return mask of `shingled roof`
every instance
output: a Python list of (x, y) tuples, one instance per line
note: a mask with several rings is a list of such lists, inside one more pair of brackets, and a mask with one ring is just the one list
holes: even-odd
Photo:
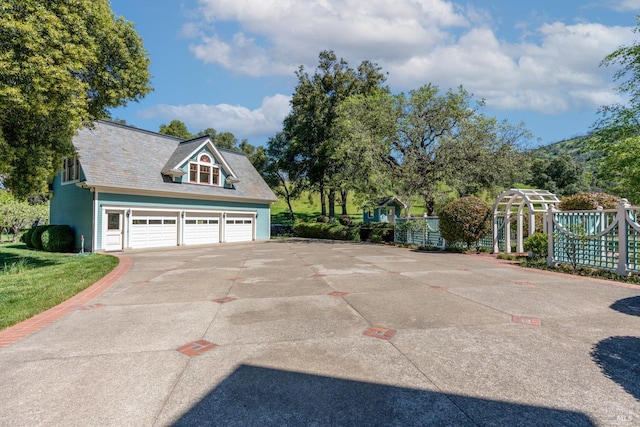
[(230, 188), (184, 183), (176, 183), (162, 173), (164, 167), (179, 156), (187, 157), (189, 149), (198, 147), (207, 137), (186, 141), (182, 139), (105, 121), (96, 121), (89, 127), (81, 129), (72, 140), (77, 152), (82, 170), (86, 178), (83, 184), (89, 187), (97, 187), (127, 190), (138, 190), (148, 192), (171, 193), (176, 197), (219, 198), (269, 202), (276, 201), (277, 198), (244, 154), (229, 150), (217, 149), (219, 154), (229, 166), (239, 181)]

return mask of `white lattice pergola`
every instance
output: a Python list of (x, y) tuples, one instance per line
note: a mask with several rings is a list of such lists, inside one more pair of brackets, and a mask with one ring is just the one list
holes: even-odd
[[(544, 213), (552, 206), (556, 206), (560, 201), (556, 195), (546, 190), (518, 189), (510, 189), (501, 193), (496, 200), (493, 210), (493, 253), (499, 253), (499, 248), (498, 243), (499, 229), (498, 218), (503, 217), (504, 219), (501, 226), (504, 227), (505, 251), (511, 253), (511, 242), (510, 229), (511, 219), (515, 216), (517, 220), (517, 238), (516, 252), (524, 252), (523, 243), (523, 236), (524, 210), (527, 209), (529, 229), (529, 235), (536, 233), (535, 216), (536, 213)], [(543, 228), (547, 222), (543, 222)]]

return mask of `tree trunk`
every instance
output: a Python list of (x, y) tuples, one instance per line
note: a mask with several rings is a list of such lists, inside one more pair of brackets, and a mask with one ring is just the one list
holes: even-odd
[(329, 190), (328, 198), (329, 206), (329, 217), (334, 219), (335, 215), (335, 198), (336, 194), (335, 189), (334, 190), (333, 188)]
[(342, 215), (348, 215), (347, 208), (348, 190), (342, 190), (341, 193), (341, 203)]
[(426, 212), (428, 216), (434, 216), (436, 215), (435, 210), (435, 202), (434, 198), (430, 195), (425, 195), (425, 212)]
[(320, 196), (321, 210), (321, 214), (322, 216), (326, 216), (327, 214), (326, 206), (325, 195), (324, 187), (322, 184), (319, 189)]

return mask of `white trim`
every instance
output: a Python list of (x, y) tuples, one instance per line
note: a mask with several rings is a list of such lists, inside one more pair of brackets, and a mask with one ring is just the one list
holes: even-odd
[(203, 141), (203, 143), (198, 146), (193, 150), (184, 158), (179, 162), (170, 168), (179, 168), (183, 164), (189, 161), (193, 156), (197, 152), (202, 149), (205, 145), (209, 146), (214, 156), (220, 163), (228, 174), (234, 177), (238, 177), (233, 171), (220, 152), (215, 146), (208, 136), (207, 139)]
[(93, 231), (92, 242), (92, 252), (96, 252), (97, 248), (98, 238), (98, 221), (99, 209), (98, 190), (94, 188), (93, 195), (94, 199), (93, 200), (93, 223), (92, 227)]
[[(159, 196), (164, 197), (186, 199), (209, 200), (264, 204), (270, 204), (276, 202), (278, 199), (257, 199), (237, 197), (232, 197), (221, 195), (214, 195), (198, 194), (179, 192), (169, 192), (157, 190), (150, 190), (131, 188), (96, 186), (87, 183), (87, 186), (99, 190), (104, 193), (121, 194), (145, 196)], [(200, 187), (205, 188), (209, 187), (218, 188), (213, 186), (204, 186), (197, 186)]]
[[(78, 156), (73, 156), (69, 157), (64, 157), (63, 162), (62, 169), (60, 173), (61, 177), (61, 185), (66, 185), (78, 183), (80, 180), (80, 164)], [(67, 162), (70, 158), (74, 160), (74, 172), (75, 178), (66, 181), (67, 171), (68, 171), (67, 166)]]

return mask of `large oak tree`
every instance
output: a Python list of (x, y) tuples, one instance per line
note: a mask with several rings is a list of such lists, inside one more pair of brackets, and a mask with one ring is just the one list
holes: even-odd
[(130, 22), (113, 14), (108, 0), (3, 0), (0, 4), (0, 112), (0, 174), (6, 187), (17, 197), (22, 198), (30, 194), (45, 191), (48, 178), (59, 168), (61, 157), (73, 153), (71, 139), (78, 129), (96, 119), (108, 117), (108, 110), (142, 98), (150, 91), (149, 59), (139, 36)]

